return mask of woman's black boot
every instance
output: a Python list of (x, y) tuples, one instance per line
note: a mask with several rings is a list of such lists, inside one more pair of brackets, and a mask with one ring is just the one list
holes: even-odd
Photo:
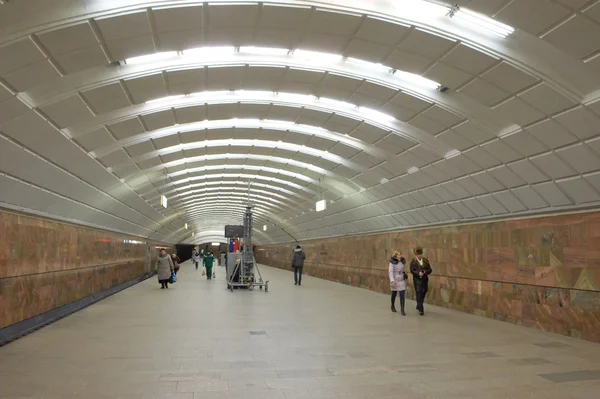
[(391, 311), (393, 312), (397, 312), (396, 308), (395, 307), (395, 301), (396, 300), (392, 299), (391, 306)]
[(406, 315), (404, 308), (405, 308), (405, 299), (401, 298), (400, 300), (401, 306), (401, 315), (404, 316)]

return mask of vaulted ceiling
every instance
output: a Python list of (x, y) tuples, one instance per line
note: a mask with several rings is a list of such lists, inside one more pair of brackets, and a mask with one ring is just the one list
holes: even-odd
[[(455, 222), (597, 207), (600, 197), (600, 0), (456, 0), (457, 7), (438, 0), (220, 1), (56, 0), (0, 0), (0, 206), (169, 242), (202, 242), (222, 240), (224, 224), (240, 224), (246, 204), (254, 206), (257, 243), (308, 239)], [(316, 213), (315, 202), (324, 199), (328, 207)], [(168, 199), (168, 207), (161, 206), (161, 195)]]

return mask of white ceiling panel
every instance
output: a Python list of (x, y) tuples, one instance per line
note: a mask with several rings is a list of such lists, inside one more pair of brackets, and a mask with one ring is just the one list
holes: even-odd
[(3, 76), (4, 80), (11, 86), (15, 88), (19, 92), (28, 90), (36, 86), (55, 79), (60, 78), (60, 74), (48, 61), (44, 60), (20, 68), (8, 73)]
[(508, 166), (513, 172), (523, 180), (530, 184), (538, 183), (540, 182), (549, 180), (550, 179), (534, 166), (530, 161), (526, 160), (522, 160), (513, 163)]
[(76, 138), (76, 141), (84, 147), (87, 151), (93, 151), (99, 148), (115, 143), (116, 141), (112, 135), (104, 128), (100, 128), (84, 135)]
[(188, 94), (206, 90), (205, 75), (206, 73), (204, 68), (195, 69), (179, 70), (171, 71), (167, 72), (167, 78), (171, 95)]
[(470, 177), (464, 177), (456, 180), (455, 182), (468, 192), (472, 196), (477, 196), (488, 192), (482, 187), (473, 179)]
[(441, 62), (438, 62), (423, 75), (428, 78), (452, 89), (456, 89), (459, 88), (473, 78), (473, 75)]
[(16, 118), (26, 113), (29, 109), (26, 105), (21, 102), (17, 97), (10, 97), (0, 102), (0, 126), (5, 123), (12, 119)]
[(501, 191), (503, 192), (492, 193), (493, 197), (499, 202), (510, 212), (519, 212), (527, 210), (527, 209), (519, 199), (510, 191)]
[(547, 115), (552, 115), (558, 112), (562, 111), (575, 105), (575, 102), (560, 94), (555, 90), (546, 84), (541, 84), (519, 95), (520, 98), (533, 107)]
[(586, 180), (578, 177), (561, 180), (556, 182), (563, 192), (571, 198), (577, 203), (580, 204), (592, 202), (600, 200), (600, 198), (598, 194)]
[(597, 38), (600, 37), (600, 24), (592, 21), (579, 14), (559, 26), (543, 38), (555, 46), (577, 58), (582, 58), (592, 53), (598, 49), (599, 44)]
[(483, 149), (489, 153), (492, 154), (501, 161), (506, 163), (514, 161), (521, 158), (521, 157), (517, 151), (511, 147), (501, 139), (497, 139), (482, 145)]
[(544, 118), (544, 114), (541, 112), (530, 106), (518, 97), (515, 97), (495, 107), (494, 110), (498, 115), (512, 121), (521, 126), (525, 126), (529, 124)]
[(486, 142), (495, 138), (496, 136), (494, 135), (486, 129), (481, 128), (480, 126), (475, 123), (469, 121), (453, 128), (454, 131), (462, 136), (467, 140), (471, 142), (476, 144), (480, 144)]
[[(553, 119), (549, 119), (528, 127), (526, 130), (530, 132), (537, 140), (551, 148), (557, 148), (574, 142), (578, 140), (577, 136), (575, 136)], [(510, 142), (510, 139), (506, 140)]]
[(44, 55), (40, 52), (32, 41), (28, 39), (25, 39), (0, 48), (0, 75), (4, 75), (8, 72), (14, 71), (24, 67), (44, 60)]
[(144, 124), (149, 131), (155, 130), (169, 126), (172, 126), (176, 123), (174, 118), (174, 114), (172, 110), (167, 110), (159, 112), (141, 116)]
[(506, 62), (502, 62), (487, 72), (482, 75), (482, 78), (497, 87), (512, 93), (520, 91), (533, 84), (538, 80)]
[(114, 83), (94, 89), (86, 91), (82, 93), (85, 99), (96, 113), (104, 113), (116, 110), (131, 105), (124, 91), (119, 83)]
[(559, 115), (554, 118), (557, 122), (581, 139), (585, 139), (600, 134), (600, 116), (596, 115), (584, 107), (578, 107)]
[(478, 75), (494, 66), (498, 61), (497, 59), (474, 49), (463, 44), (461, 44), (454, 48), (453, 48), (451, 52), (442, 58), (442, 62), (473, 75)]
[(67, 53), (54, 56), (58, 64), (66, 74), (72, 74), (96, 67), (106, 66), (110, 61), (99, 44), (90, 46)]
[(537, 193), (529, 186), (525, 186), (512, 190), (513, 194), (517, 196), (524, 205), (530, 210), (543, 208), (548, 206), (547, 202)]
[(564, 177), (571, 176), (576, 172), (571, 168), (564, 162), (554, 153), (548, 153), (542, 155), (531, 158), (531, 161), (541, 170), (546, 174), (553, 178), (560, 178)]
[(580, 173), (586, 173), (600, 170), (600, 158), (598, 155), (582, 144), (578, 144), (557, 151), (557, 154), (575, 170)]
[(558, 206), (571, 205), (572, 203), (570, 199), (565, 196), (565, 195), (554, 182), (547, 182), (539, 184), (533, 186), (534, 190), (543, 198), (545, 202), (552, 206)]
[(461, 89), (460, 92), (478, 101), (487, 106), (492, 106), (497, 104), (511, 95), (506, 91), (487, 81), (481, 78), (477, 78), (470, 82)]
[(126, 80), (125, 83), (135, 103), (138, 104), (151, 100), (166, 97), (168, 93), (164, 84), (163, 76), (160, 73), (148, 76), (134, 79)]
[(472, 218), (476, 217), (476, 214), (462, 202), (458, 201), (456, 202), (449, 203), (449, 206), (455, 210), (462, 218)]
[(493, 175), (488, 172), (481, 172), (471, 176), (476, 182), (478, 184), (490, 192), (495, 192), (501, 190), (505, 188)]
[(144, 132), (144, 128), (141, 122), (138, 118), (134, 118), (125, 121), (113, 124), (108, 126), (108, 129), (114, 134), (117, 139), (122, 139), (130, 137)]
[(399, 47), (400, 48), (407, 51), (429, 57), (439, 58), (451, 49), (454, 44), (454, 41), (435, 35), (430, 35), (418, 29), (412, 30), (407, 38), (403, 40)]
[(477, 197), (478, 201), (487, 209), (494, 215), (499, 215), (506, 214), (507, 212), (506, 208), (493, 196), (490, 194)]
[(186, 30), (194, 30), (202, 28), (202, 16), (203, 6), (188, 6), (186, 7), (177, 7), (158, 9), (153, 9), (153, 14), (156, 27), (159, 32), (168, 32)]

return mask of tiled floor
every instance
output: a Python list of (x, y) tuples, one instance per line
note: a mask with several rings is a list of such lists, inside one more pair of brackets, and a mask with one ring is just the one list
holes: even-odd
[[(220, 399), (232, 398), (289, 399), (307, 398), (504, 399), (586, 399), (597, 398), (600, 391), (600, 345), (563, 337), (470, 315), (429, 307), (425, 317), (417, 316), (413, 302), (408, 302), (408, 316), (390, 313), (388, 296), (307, 277), (302, 287), (294, 287), (291, 272), (267, 268), (262, 270), (270, 281), (270, 291), (241, 291), (232, 293), (226, 290), (222, 268), (217, 268), (217, 280), (206, 281), (186, 263), (180, 273), (179, 282), (167, 291), (160, 289), (154, 279), (142, 283), (0, 349), (0, 398), (53, 398)], [(256, 331), (264, 331), (266, 335), (250, 335)]]

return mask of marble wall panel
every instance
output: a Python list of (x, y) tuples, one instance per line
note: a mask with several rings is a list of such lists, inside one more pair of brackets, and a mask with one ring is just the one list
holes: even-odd
[[(387, 277), (388, 258), (394, 250), (399, 248), (409, 259), (415, 246), (422, 245), (434, 269), (427, 301), (440, 306), (543, 330), (593, 341), (600, 342), (600, 212), (586, 213), (451, 226), (372, 235), (325, 239), (301, 243), (307, 255), (305, 273), (329, 280), (382, 292), (390, 292)], [(293, 244), (258, 246), (256, 255), (258, 262), (289, 270)], [(414, 296), (409, 285), (408, 296)]]
[[(18, 214), (0, 211), (0, 328), (16, 323), (139, 277), (152, 270), (156, 259), (158, 243), (149, 243), (151, 256), (147, 260), (147, 244), (140, 238)], [(167, 246), (168, 251), (173, 251), (173, 246)]]

